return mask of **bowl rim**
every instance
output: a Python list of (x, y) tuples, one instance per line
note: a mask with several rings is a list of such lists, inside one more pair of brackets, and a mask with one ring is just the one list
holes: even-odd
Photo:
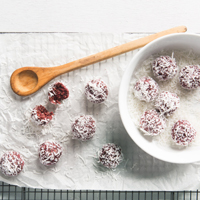
[[(134, 138), (132, 134), (129, 133), (129, 127), (125, 118), (124, 113), (127, 111), (123, 109), (125, 108), (123, 104), (124, 102), (124, 97), (127, 102), (127, 98), (125, 97), (122, 95), (124, 91), (124, 86), (126, 82), (126, 77), (129, 76), (130, 76), (130, 68), (137, 65), (137, 61), (136, 64), (133, 64), (133, 63), (138, 60), (141, 55), (147, 50), (145, 49), (152, 48), (150, 47), (156, 44), (154, 43), (159, 43), (159, 42), (168, 38), (177, 37), (177, 36), (186, 37), (198, 37), (199, 41), (200, 39), (200, 35), (199, 35), (192, 33), (175, 33), (169, 35), (163, 36), (154, 40), (146, 45), (137, 52), (133, 57), (126, 68), (122, 77), (119, 89), (119, 96), (118, 103), (120, 116), (123, 124), (127, 132), (133, 141), (144, 151), (148, 154), (160, 160), (167, 162), (179, 164), (184, 164), (193, 163), (199, 161), (200, 161), (200, 157), (195, 158), (193, 157), (192, 157), (187, 160), (183, 160), (175, 158), (162, 157), (162, 156), (152, 153), (154, 152), (144, 147), (138, 140)], [(140, 131), (138, 129), (134, 124), (135, 129), (138, 131)], [(132, 77), (132, 72), (131, 75)], [(129, 83), (130, 85), (130, 80)], [(129, 116), (131, 119), (130, 115)]]

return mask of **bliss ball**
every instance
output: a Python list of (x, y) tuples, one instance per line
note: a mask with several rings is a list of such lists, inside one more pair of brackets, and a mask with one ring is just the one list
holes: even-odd
[(75, 118), (74, 122), (73, 122), (71, 127), (72, 129), (73, 138), (76, 139), (78, 139), (84, 141), (91, 139), (94, 135), (96, 130), (96, 122), (94, 118), (90, 115), (82, 115), (80, 116)]
[(98, 103), (96, 104), (104, 102), (107, 98), (108, 94), (108, 89), (106, 84), (103, 80), (99, 79), (94, 79), (90, 81), (89, 81), (85, 87), (85, 93), (86, 97), (89, 101), (93, 103)]
[(42, 143), (39, 148), (39, 159), (42, 164), (46, 166), (52, 165), (57, 163), (59, 160), (62, 154), (62, 149), (61, 145), (56, 142), (52, 141), (47, 141), (43, 143)]
[(110, 169), (114, 169), (115, 168), (120, 164), (123, 159), (123, 156), (122, 151), (120, 147), (112, 143), (107, 143), (109, 144), (104, 145), (102, 149), (98, 152), (99, 160), (100, 163), (104, 166)]
[(181, 145), (186, 146), (191, 142), (192, 142), (195, 137), (197, 132), (196, 131), (192, 126), (187, 120), (178, 120), (174, 125), (172, 128), (172, 133), (171, 133), (173, 141), (178, 145)]
[(200, 67), (196, 65), (188, 65), (190, 66), (186, 66), (182, 68), (179, 74), (179, 78), (180, 84), (184, 89), (186, 89), (190, 90), (195, 89), (200, 86)]
[(44, 126), (45, 125), (51, 121), (53, 117), (54, 113), (53, 115), (53, 112), (48, 112), (48, 111), (44, 106), (40, 105), (38, 107), (38, 105), (32, 110), (31, 115), (31, 117), (32, 121), (36, 123), (38, 125)]
[(158, 94), (159, 87), (158, 85), (152, 78), (148, 77), (144, 77), (140, 79), (136, 82), (136, 83), (134, 87), (134, 92), (135, 96), (139, 99), (147, 102), (154, 101)]
[(62, 100), (67, 99), (69, 96), (69, 90), (60, 82), (56, 82), (56, 83), (51, 86), (50, 86), (48, 94), (48, 98), (51, 103), (54, 104), (61, 104)]
[(170, 57), (171, 56), (161, 56), (157, 58), (156, 58), (153, 63), (152, 66), (153, 73), (155, 77), (159, 79), (161, 81), (165, 81), (171, 79), (177, 74), (178, 68), (176, 64), (175, 59)]
[(154, 136), (158, 135), (164, 131), (166, 125), (165, 120), (165, 119), (158, 114), (155, 110), (147, 110), (149, 111), (145, 111), (145, 112), (142, 116), (140, 120), (140, 128), (145, 134), (146, 135)]
[(180, 105), (180, 100), (178, 96), (174, 93), (168, 92), (169, 91), (165, 91), (161, 93), (160, 93), (156, 99), (155, 102), (155, 107), (158, 112), (162, 115), (169, 116), (175, 112)]
[(2, 173), (6, 176), (15, 176), (19, 174), (22, 170), (24, 166), (24, 162), (23, 158), (19, 153), (14, 151), (9, 151), (11, 152), (4, 153), (2, 157), (1, 156), (0, 165), (0, 169)]

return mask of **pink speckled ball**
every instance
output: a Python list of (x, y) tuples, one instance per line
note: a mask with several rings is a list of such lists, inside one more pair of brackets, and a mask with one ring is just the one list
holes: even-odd
[(190, 66), (186, 66), (182, 68), (179, 74), (179, 78), (180, 84), (184, 89), (186, 89), (190, 90), (198, 88), (200, 85), (200, 67), (197, 65), (188, 65)]
[(134, 93), (137, 98), (143, 101), (150, 102), (150, 101), (154, 101), (155, 99), (158, 95), (159, 87), (158, 85), (152, 78), (148, 77), (144, 77), (140, 79), (136, 82), (136, 83), (134, 87)]
[(46, 166), (52, 165), (57, 163), (59, 160), (62, 154), (62, 148), (60, 144), (56, 142), (52, 141), (47, 141), (43, 143), (42, 143), (39, 148), (39, 159), (42, 164)]
[(0, 169), (2, 173), (6, 176), (15, 176), (19, 174), (22, 170), (24, 166), (24, 162), (23, 158), (19, 153), (14, 151), (9, 151), (11, 152), (4, 153), (2, 157), (1, 156), (0, 165)]
[(174, 125), (172, 128), (172, 133), (171, 133), (173, 141), (178, 145), (181, 145), (186, 146), (193, 141), (195, 137), (197, 132), (196, 131), (192, 126), (189, 121), (185, 120), (178, 120)]
[(178, 68), (176, 64), (175, 59), (170, 57), (171, 56), (161, 56), (157, 58), (156, 58), (152, 64), (152, 68), (154, 76), (160, 80), (161, 81), (165, 81), (171, 79), (177, 74)]

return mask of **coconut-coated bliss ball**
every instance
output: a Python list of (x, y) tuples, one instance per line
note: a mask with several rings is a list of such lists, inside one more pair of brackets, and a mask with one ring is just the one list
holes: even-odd
[(158, 135), (163, 132), (166, 126), (165, 119), (158, 114), (155, 110), (147, 110), (149, 111), (145, 111), (140, 120), (140, 128), (145, 134), (146, 135), (154, 136)]
[(9, 151), (9, 152), (3, 154), (2, 158), (1, 156), (0, 165), (0, 169), (2, 173), (6, 176), (15, 176), (19, 174), (22, 170), (24, 166), (24, 161), (22, 156), (17, 152), (13, 151)]
[(89, 101), (93, 103), (98, 103), (96, 104), (104, 102), (107, 98), (108, 94), (108, 89), (106, 84), (103, 80), (99, 79), (94, 79), (90, 81), (89, 81), (85, 87), (85, 93), (86, 97)]
[(96, 130), (96, 122), (92, 115), (82, 115), (77, 117), (76, 117), (72, 124), (71, 129), (72, 127), (72, 134), (74, 139), (78, 139), (83, 141), (91, 139), (94, 135)]
[(63, 100), (68, 98), (69, 96), (69, 91), (66, 87), (65, 85), (60, 82), (56, 82), (55, 84), (51, 85), (49, 89), (48, 96), (49, 101), (53, 104), (61, 104), (61, 103)]
[(190, 90), (195, 89), (200, 86), (200, 67), (197, 65), (188, 65), (190, 66), (186, 66), (182, 68), (179, 74), (179, 78), (180, 84), (184, 89), (186, 89)]
[(31, 113), (31, 117), (32, 121), (38, 125), (44, 126), (45, 125), (49, 123), (53, 118), (54, 114), (53, 112), (49, 112), (45, 107), (41, 105), (37, 105), (32, 111)]
[(114, 169), (115, 168), (120, 164), (123, 159), (123, 156), (122, 151), (120, 147), (112, 143), (107, 143), (109, 144), (104, 145), (102, 148), (98, 153), (99, 158), (99, 162), (104, 166), (110, 169)]
[(174, 93), (169, 92), (167, 91), (163, 91), (163, 92), (159, 94), (155, 101), (155, 107), (158, 112), (162, 115), (169, 116), (173, 114), (177, 109), (180, 105), (180, 100), (178, 96)]
[(139, 79), (136, 83), (133, 90), (136, 97), (140, 100), (148, 102), (153, 101), (154, 101), (158, 94), (159, 87), (157, 83), (151, 78), (149, 77), (144, 77), (140, 79)]
[(196, 131), (192, 126), (189, 121), (185, 120), (178, 120), (174, 125), (172, 128), (172, 133), (171, 133), (173, 141), (178, 145), (181, 145), (186, 146), (191, 142), (192, 142), (195, 137), (197, 132)]
[(39, 148), (39, 159), (42, 164), (46, 166), (52, 165), (57, 163), (59, 160), (62, 154), (62, 148), (60, 144), (54, 141), (47, 141), (43, 143), (42, 143)]
[(172, 58), (169, 56), (161, 56), (157, 58), (156, 58), (152, 64), (152, 68), (154, 76), (160, 80), (161, 81), (165, 81), (171, 79), (177, 74), (178, 68), (174, 58)]

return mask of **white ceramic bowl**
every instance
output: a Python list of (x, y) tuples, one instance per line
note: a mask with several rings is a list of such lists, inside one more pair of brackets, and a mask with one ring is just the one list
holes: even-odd
[(147, 153), (161, 160), (173, 163), (190, 163), (200, 161), (200, 146), (191, 146), (187, 148), (181, 149), (176, 149), (169, 147), (163, 147), (156, 145), (156, 143), (148, 140), (136, 127), (133, 122), (129, 113), (127, 100), (130, 81), (134, 72), (142, 63), (145, 60), (152, 54), (158, 53), (162, 50), (181, 50), (192, 49), (194, 53), (200, 54), (200, 36), (193, 34), (183, 33), (178, 34), (173, 34), (166, 36), (160, 38), (155, 40), (144, 47), (134, 56), (126, 70), (123, 76), (120, 87), (119, 94), (119, 108), (122, 121), (128, 133), (135, 143), (142, 149)]

